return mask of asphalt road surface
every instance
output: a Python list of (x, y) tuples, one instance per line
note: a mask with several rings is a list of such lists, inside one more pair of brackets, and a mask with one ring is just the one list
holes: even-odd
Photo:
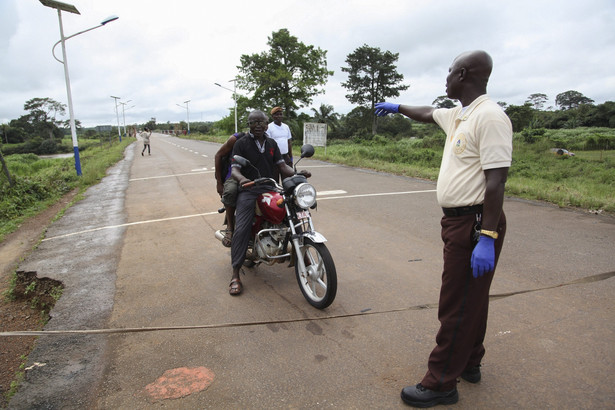
[[(338, 297), (326, 311), (312, 308), (303, 298), (291, 268), (281, 265), (244, 269), (244, 293), (238, 297), (229, 296), (230, 252), (214, 239), (214, 231), (223, 227), (213, 172), (213, 156), (220, 145), (153, 134), (151, 156), (141, 156), (141, 142), (127, 148), (125, 157), (98, 186), (49, 228), (44, 242), (19, 268), (62, 281), (67, 286), (27, 363), (26, 381), (10, 403), (11, 408), (280, 408), (310, 408), (379, 409), (404, 408), (398, 394), (403, 387), (421, 381), (438, 327), (437, 313), (442, 257), (438, 209), (433, 183), (310, 160), (303, 160), (299, 167), (312, 171), (311, 183), (318, 189), (318, 209), (313, 213), (316, 229), (325, 236), (338, 273)], [(491, 290), (492, 297), (482, 381), (475, 385), (460, 381), (458, 408), (613, 408), (615, 401), (615, 311), (613, 301), (615, 286), (615, 219), (507, 198), (504, 207), (508, 221), (506, 241)]]

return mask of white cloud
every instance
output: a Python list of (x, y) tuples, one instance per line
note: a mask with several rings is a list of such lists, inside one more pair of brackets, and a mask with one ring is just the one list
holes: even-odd
[[(242, 55), (266, 51), (268, 38), (275, 31), (286, 28), (303, 43), (313, 45), (327, 51), (328, 68), (336, 72), (327, 85), (325, 94), (314, 98), (314, 109), (322, 103), (332, 105), (338, 113), (347, 113), (354, 107), (345, 98), (347, 91), (341, 85), (347, 78), (340, 68), (345, 65), (346, 56), (364, 44), (399, 54), (398, 69), (410, 86), (397, 100), (408, 104), (429, 104), (444, 92), (444, 82), (448, 67), (455, 56), (468, 49), (486, 49), (493, 57), (495, 65), (489, 89), (493, 99), (521, 105), (530, 94), (540, 92), (548, 95), (553, 106), (556, 94), (573, 88), (599, 103), (615, 99), (615, 4), (610, 0), (548, 1), (437, 0), (376, 2), (363, 0), (328, 1), (316, 0), (203, 2), (198, 0), (179, 0), (172, 3), (155, 0), (66, 0), (78, 8), (81, 15), (63, 13), (65, 36), (93, 26), (109, 15), (119, 15), (119, 20), (67, 41), (68, 62), (76, 117), (86, 126), (116, 123), (113, 94), (131, 101), (125, 113), (127, 123), (144, 122), (153, 116), (160, 122), (185, 120), (186, 110), (176, 105), (190, 99), (190, 120), (217, 120), (226, 115), (233, 104), (232, 93), (213, 85), (218, 82), (230, 88)], [(4, 0), (0, 3), (0, 51), (4, 59), (0, 69), (0, 123), (23, 116), (23, 103), (33, 97), (48, 97), (66, 103), (63, 67), (51, 57), (51, 47), (59, 38), (57, 13), (36, 1)], [(59, 46), (55, 55), (62, 56)]]

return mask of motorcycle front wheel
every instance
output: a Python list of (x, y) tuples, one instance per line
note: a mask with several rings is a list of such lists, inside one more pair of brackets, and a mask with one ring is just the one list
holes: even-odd
[(313, 306), (319, 309), (323, 309), (329, 306), (335, 298), (337, 289), (337, 278), (335, 266), (332, 258), (326, 246), (322, 243), (317, 243), (308, 238), (304, 238), (304, 244), (301, 249), (301, 253), (306, 268), (304, 272), (300, 272), (299, 263), (295, 263), (295, 271), (297, 280), (302, 293), (308, 302)]

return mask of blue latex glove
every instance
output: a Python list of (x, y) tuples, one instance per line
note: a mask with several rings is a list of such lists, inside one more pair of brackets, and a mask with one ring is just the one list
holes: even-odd
[(399, 111), (399, 104), (395, 104), (387, 102), (381, 102), (376, 104), (375, 105), (375, 114), (378, 116), (385, 116), (390, 113), (398, 113)]
[(493, 271), (495, 266), (495, 249), (494, 247), (495, 239), (490, 237), (481, 235), (477, 244), (472, 252), (471, 265), (474, 278), (481, 277), (486, 273)]

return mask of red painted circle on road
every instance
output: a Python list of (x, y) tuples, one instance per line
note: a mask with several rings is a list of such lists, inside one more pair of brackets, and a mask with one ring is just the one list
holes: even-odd
[(188, 368), (187, 367), (168, 370), (154, 382), (145, 387), (146, 392), (153, 400), (175, 399), (180, 398), (205, 389), (212, 383), (215, 377), (214, 373), (210, 370), (204, 367)]

